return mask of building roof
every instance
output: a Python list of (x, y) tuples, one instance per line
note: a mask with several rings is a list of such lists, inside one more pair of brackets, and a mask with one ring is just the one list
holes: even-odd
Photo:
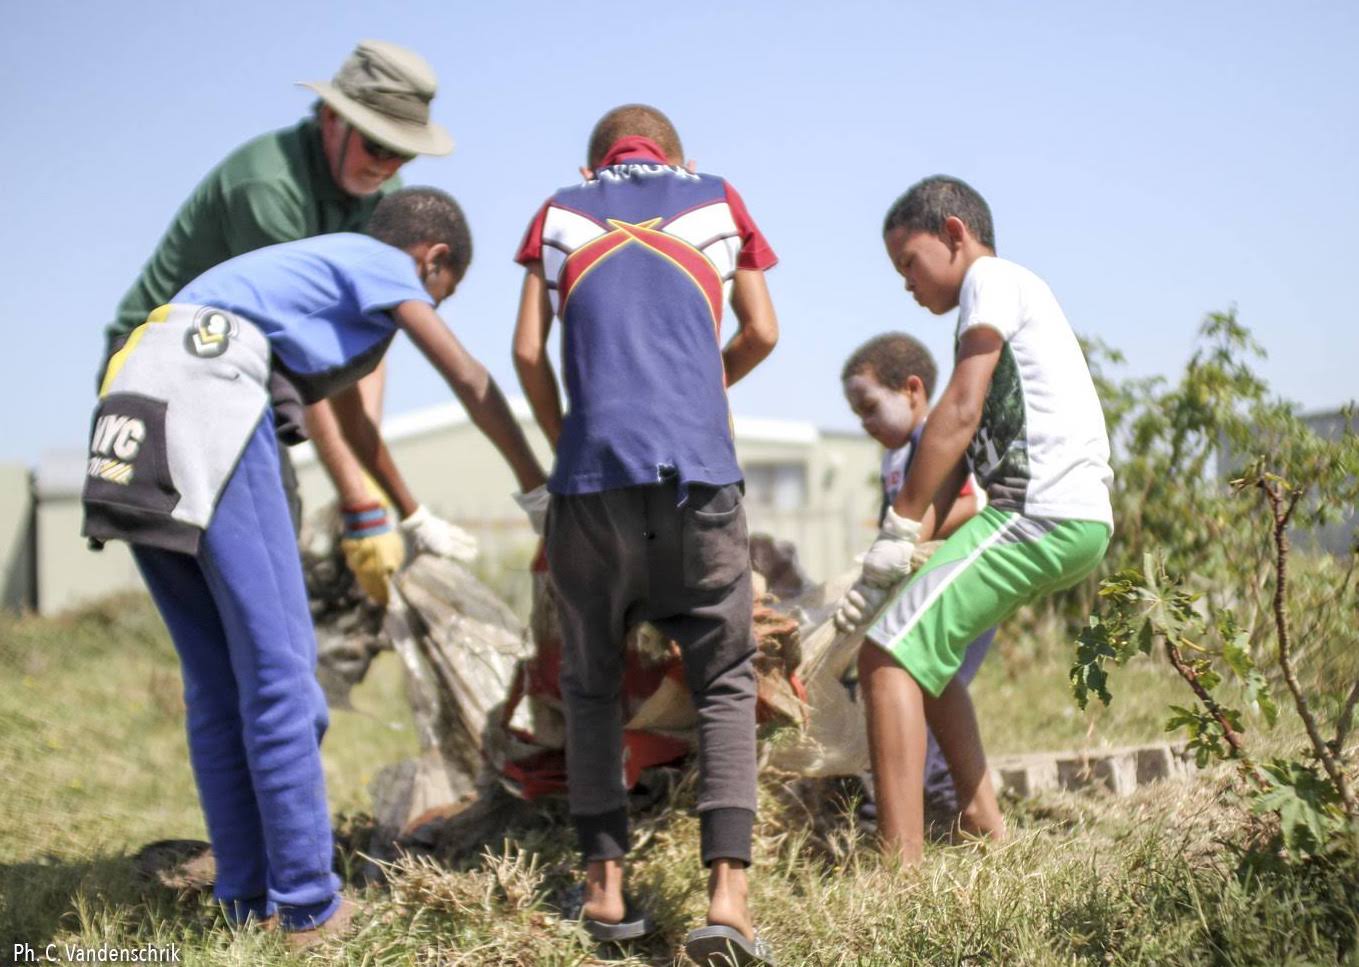
[[(470, 420), (464, 408), (458, 402), (448, 402), (410, 411), (383, 419), (382, 438), (389, 443), (428, 435), (468, 424)], [(745, 442), (776, 443), (806, 446), (814, 445), (821, 438), (822, 432), (811, 422), (773, 419), (749, 418), (736, 416), (734, 422), (736, 440)], [(533, 417), (528, 401), (520, 396), (507, 400), (511, 411), (520, 422), (533, 422)], [(311, 444), (302, 444), (291, 448), (294, 463), (301, 466), (316, 460)]]

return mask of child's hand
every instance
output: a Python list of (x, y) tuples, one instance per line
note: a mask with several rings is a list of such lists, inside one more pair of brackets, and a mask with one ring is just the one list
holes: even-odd
[(461, 528), (432, 514), (424, 505), (420, 505), (415, 512), (401, 522), (401, 528), (411, 541), (415, 555), (427, 553), (468, 563), (475, 559), (478, 550), (476, 538)]
[(348, 567), (367, 596), (378, 605), (385, 606), (388, 602), (388, 578), (402, 566), (405, 555), (404, 542), (391, 526), (387, 508), (380, 500), (375, 499), (367, 503), (342, 508), (343, 527), (341, 546)]
[(542, 484), (535, 488), (526, 492), (513, 494), (513, 498), (528, 517), (535, 533), (540, 536), (544, 533), (544, 527), (550, 503), (551, 495), (548, 491), (546, 485)]
[(876, 587), (867, 583), (861, 578), (841, 599), (835, 613), (834, 620), (837, 629), (843, 633), (852, 631), (874, 614), (882, 604), (887, 595), (887, 589)]
[(915, 546), (922, 526), (919, 522), (902, 517), (889, 507), (877, 538), (865, 556), (863, 564), (863, 580), (876, 587), (885, 589), (893, 587), (912, 572)]

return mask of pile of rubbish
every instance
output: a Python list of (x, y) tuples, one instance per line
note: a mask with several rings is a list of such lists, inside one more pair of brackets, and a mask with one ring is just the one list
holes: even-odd
[[(422, 754), (383, 769), (371, 784), (379, 841), (407, 846), (482, 840), (513, 801), (528, 802), (565, 792), (565, 725), (559, 683), (561, 644), (556, 595), (540, 552), (532, 570), (532, 609), (527, 625), (461, 563), (421, 556), (394, 578), (390, 603), (384, 611), (367, 604), (352, 584), (321, 520), (318, 537), (303, 534), (304, 562), (317, 626), (320, 676), (333, 705), (347, 707), (349, 687), (361, 680), (376, 651), (392, 647), (404, 665)], [(750, 542), (755, 578), (757, 709), (764, 767), (811, 776), (854, 775), (868, 767), (861, 710), (842, 681), (856, 654), (860, 636), (837, 634), (830, 616), (851, 575), (825, 585), (812, 585), (798, 566), (794, 547), (757, 535)], [(631, 787), (652, 767), (682, 763), (696, 750), (696, 714), (685, 683), (679, 647), (646, 622), (628, 632), (624, 678), (625, 778)]]
[[(332, 707), (349, 708), (349, 691), (364, 678), (375, 654), (390, 647), (403, 662), (421, 753), (382, 769), (370, 784), (376, 827), (364, 842), (366, 856), (391, 859), (399, 850), (457, 856), (493, 841), (534, 801), (565, 793), (565, 725), (560, 688), (561, 637), (556, 596), (541, 551), (532, 568), (532, 607), (527, 624), (464, 565), (431, 556), (419, 557), (393, 579), (388, 607), (372, 606), (356, 585), (338, 548), (339, 521), (321, 514), (302, 533), (303, 563), (318, 642), (318, 674)], [(753, 615), (761, 767), (799, 781), (784, 783), (806, 815), (820, 812), (809, 799), (834, 795), (842, 777), (860, 777), (870, 767), (866, 732), (852, 672), (864, 632), (840, 633), (832, 620), (836, 605), (858, 575), (857, 569), (815, 586), (799, 568), (793, 545), (757, 535), (750, 540), (755, 589)], [(679, 648), (645, 622), (627, 634), (624, 688), (626, 781), (643, 802), (656, 802), (669, 766), (682, 765), (696, 749), (696, 714), (684, 681)], [(1013, 757), (992, 763), (997, 784), (1025, 796), (1046, 788), (1077, 788), (1094, 783), (1123, 795), (1143, 782), (1184, 773), (1184, 749), (1160, 745), (1145, 748)], [(176, 890), (209, 888), (215, 869), (207, 843), (168, 839), (148, 845), (133, 861), (142, 874)], [(921, 562), (939, 545), (930, 542), (917, 549)], [(380, 878), (381, 868), (371, 863), (362, 875)]]

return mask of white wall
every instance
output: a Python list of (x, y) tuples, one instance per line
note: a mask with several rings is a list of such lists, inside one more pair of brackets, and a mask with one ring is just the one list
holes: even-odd
[[(797, 544), (803, 569), (817, 581), (841, 572), (873, 537), (877, 507), (876, 478), (880, 450), (869, 439), (854, 435), (820, 433), (808, 423), (737, 419), (737, 454), (742, 463), (802, 464), (806, 477), (805, 506), (783, 509), (747, 499), (749, 527)], [(524, 516), (510, 496), (517, 488), (507, 464), (455, 404), (400, 416), (384, 422), (384, 436), (413, 493), (434, 511), (473, 531), (482, 543), (481, 573), (511, 572), (507, 585), (513, 595), (519, 583), (527, 591), (528, 565), (537, 544)], [(115, 591), (142, 587), (127, 547), (117, 541), (95, 554), (79, 535), (81, 517), (79, 494), (84, 466), (82, 452), (46, 454), (37, 476), (38, 610), (48, 614)], [(331, 485), (307, 445), (293, 449), (305, 512), (312, 513), (335, 499)], [(551, 466), (546, 442), (519, 400), (515, 409), (544, 466)], [(19, 491), (18, 476), (0, 478), (0, 527), (5, 525), (3, 501)]]
[(17, 610), (35, 606), (34, 589), (35, 546), (33, 501), (29, 469), (21, 464), (0, 464), (0, 607)]

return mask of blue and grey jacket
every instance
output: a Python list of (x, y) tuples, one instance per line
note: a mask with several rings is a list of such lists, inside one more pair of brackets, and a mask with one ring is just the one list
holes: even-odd
[(157, 308), (109, 361), (92, 424), (86, 477), (82, 497), (85, 515), (82, 532), (95, 547), (114, 538), (194, 555), (221, 493), (269, 403), (270, 344), (262, 332), (249, 321), (219, 308), (194, 305), (171, 305)]

